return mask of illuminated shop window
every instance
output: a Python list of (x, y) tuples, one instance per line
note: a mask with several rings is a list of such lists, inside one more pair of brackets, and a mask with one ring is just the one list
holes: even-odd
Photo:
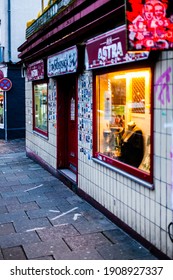
[(136, 69), (132, 71), (125, 71), (109, 73), (96, 76), (96, 126), (97, 135), (95, 156), (99, 159), (108, 163), (124, 169), (133, 174), (142, 174), (141, 177), (146, 178), (150, 176), (151, 168), (151, 75), (149, 67), (144, 69)]
[(47, 95), (48, 97), (47, 83), (42, 83), (38, 84), (34, 84), (34, 130), (39, 132), (47, 136), (48, 132), (48, 110)]
[(3, 92), (0, 91), (0, 128), (4, 128), (4, 97)]

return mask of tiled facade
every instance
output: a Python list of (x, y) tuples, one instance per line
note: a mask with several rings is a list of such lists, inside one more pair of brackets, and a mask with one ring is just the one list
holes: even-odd
[[(173, 103), (172, 89), (173, 85), (172, 80), (173, 58), (173, 52), (163, 52), (160, 56), (155, 68), (154, 79), (154, 156), (154, 190), (150, 189), (140, 184), (129, 177), (118, 172), (92, 160), (92, 145), (86, 141), (86, 133), (92, 138), (92, 109), (90, 113), (90, 117), (85, 119), (85, 129), (80, 129), (80, 124), (81, 120), (80, 111), (78, 111), (78, 122), (79, 126), (78, 135), (78, 188), (87, 194), (108, 210), (131, 228), (168, 256), (173, 259), (173, 246), (168, 234), (168, 226), (173, 218), (173, 195), (172, 176), (171, 172), (172, 168), (172, 134), (171, 127), (166, 127), (167, 124), (171, 124), (173, 115), (172, 111)], [(26, 147), (40, 157), (49, 165), (56, 169), (56, 120), (49, 120), (49, 139), (41, 137), (33, 132), (32, 127), (32, 82), (26, 82)], [(92, 104), (92, 77), (91, 72), (87, 71), (79, 76), (78, 85), (78, 89), (79, 109), (80, 107), (80, 101), (81, 81), (86, 79), (89, 83), (87, 85), (90, 92), (90, 101)], [(164, 77), (157, 87), (157, 81), (168, 69), (172, 69), (169, 74), (170, 82), (166, 84)], [(49, 95), (51, 95), (55, 81), (50, 78), (49, 87)], [(162, 88), (164, 89), (160, 98), (159, 98)]]
[[(52, 120), (49, 120), (49, 137), (43, 137), (33, 132), (33, 119), (32, 92), (32, 82), (26, 82), (25, 100), (26, 112), (26, 123), (27, 127), (26, 134), (26, 142), (27, 152), (31, 151), (37, 155), (41, 159), (51, 166), (51, 167), (56, 168), (56, 140), (57, 142), (56, 135), (56, 119)], [(52, 92), (57, 90), (55, 88), (56, 85), (54, 80), (50, 78), (48, 92), (49, 92), (49, 96), (52, 96)], [(52, 111), (52, 107), (50, 101), (49, 103), (49, 113), (50, 115)], [(54, 98), (56, 98), (55, 95)]]
[[(167, 124), (172, 124), (173, 115), (172, 110), (173, 106), (172, 87), (172, 74), (173, 65), (172, 52), (163, 52), (160, 56), (155, 68), (154, 79), (154, 143), (154, 191), (148, 188), (135, 182), (129, 178), (124, 176), (101, 165), (88, 158), (87, 154), (81, 153), (82, 143), (79, 143), (79, 187), (126, 224), (171, 258), (173, 258), (173, 248), (172, 243), (168, 235), (168, 226), (173, 218), (173, 204), (172, 165), (172, 134), (171, 127), (166, 127)], [(168, 75), (169, 83), (166, 82), (164, 74), (169, 68), (171, 70)], [(160, 77), (163, 77), (158, 86), (157, 82)], [(160, 100), (159, 95), (162, 94)]]
[[(158, 56), (157, 54), (154, 59), (146, 61), (147, 66), (152, 68), (152, 74), (153, 82), (151, 92), (153, 96), (153, 107), (152, 109), (153, 125), (151, 133), (153, 134), (153, 174), (152, 183), (143, 180), (135, 175), (130, 174), (119, 168), (97, 159), (93, 157), (94, 120), (93, 115), (93, 98), (95, 94), (93, 72), (83, 66), (83, 70), (74, 74), (77, 81), (77, 111), (78, 137), (77, 141), (78, 151), (78, 163), (76, 177), (76, 189), (82, 194), (86, 194), (88, 198), (95, 201), (105, 210), (135, 232), (150, 244), (173, 260), (173, 244), (169, 235), (168, 227), (172, 233), (173, 213), (173, 109), (173, 74), (173, 51), (160, 51)], [(33, 82), (26, 79), (26, 147), (28, 155), (33, 156), (39, 161), (51, 168), (54, 173), (58, 173), (58, 130), (58, 110), (59, 106), (58, 102), (60, 77), (55, 76), (48, 79), (45, 69), (45, 77), (48, 81), (48, 137), (41, 135), (34, 130), (33, 117)], [(57, 54), (56, 44), (53, 50), (46, 54), (46, 59), (43, 47), (43, 56), (46, 62), (49, 55)], [(60, 51), (61, 55), (63, 50), (67, 50), (70, 44), (64, 46), (63, 42)], [(77, 42), (72, 38), (71, 46), (77, 45)], [(109, 67), (119, 71), (117, 64)], [(133, 61), (128, 65), (128, 69), (133, 69)], [(96, 35), (91, 32), (89, 37), (92, 38)], [(80, 5), (82, 1), (76, 1), (76, 5)], [(104, 3), (103, 7), (107, 1), (95, 1)], [(110, 3), (116, 6), (114, 0)], [(66, 77), (72, 74), (66, 73)], [(86, 95), (82, 95), (86, 89)], [(139, 68), (142, 66), (139, 61)], [(33, 59), (29, 58), (33, 64)], [(24, 53), (24, 46), (22, 50)], [(23, 55), (25, 59), (25, 52)]]

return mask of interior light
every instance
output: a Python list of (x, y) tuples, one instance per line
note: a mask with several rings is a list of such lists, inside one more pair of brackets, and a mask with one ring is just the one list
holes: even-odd
[(140, 71), (138, 68), (138, 70), (131, 72), (129, 72), (125, 74), (118, 74), (114, 76), (114, 79), (118, 80), (119, 79), (129, 78), (144, 77), (148, 77), (149, 73), (149, 72), (148, 70)]
[(114, 76), (114, 79), (121, 79), (126, 78), (126, 74), (124, 75), (118, 75)]

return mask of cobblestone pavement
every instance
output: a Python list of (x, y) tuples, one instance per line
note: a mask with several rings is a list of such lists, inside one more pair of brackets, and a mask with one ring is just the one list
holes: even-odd
[(152, 260), (156, 259), (150, 252), (114, 224), (105, 216), (73, 192), (60, 181), (32, 160), (26, 157), (25, 152), (25, 143), (24, 139), (20, 139), (6, 142), (0, 139), (0, 260), (22, 260), (29, 259), (50, 260), (54, 259), (59, 260), (104, 260), (121, 260), (125, 259), (148, 260)]

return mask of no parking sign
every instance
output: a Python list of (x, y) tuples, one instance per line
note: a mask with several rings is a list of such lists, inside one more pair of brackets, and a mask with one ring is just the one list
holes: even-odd
[(0, 81), (0, 88), (5, 91), (9, 91), (11, 89), (12, 85), (11, 79), (10, 81), (8, 78), (2, 78)]
[(12, 85), (11, 79), (10, 81), (8, 78), (4, 78), (4, 77), (0, 79), (0, 89), (4, 91), (4, 101), (5, 99), (4, 106), (4, 119), (5, 123), (4, 121), (5, 135), (5, 139), (7, 142), (7, 91), (9, 91), (11, 89)]

